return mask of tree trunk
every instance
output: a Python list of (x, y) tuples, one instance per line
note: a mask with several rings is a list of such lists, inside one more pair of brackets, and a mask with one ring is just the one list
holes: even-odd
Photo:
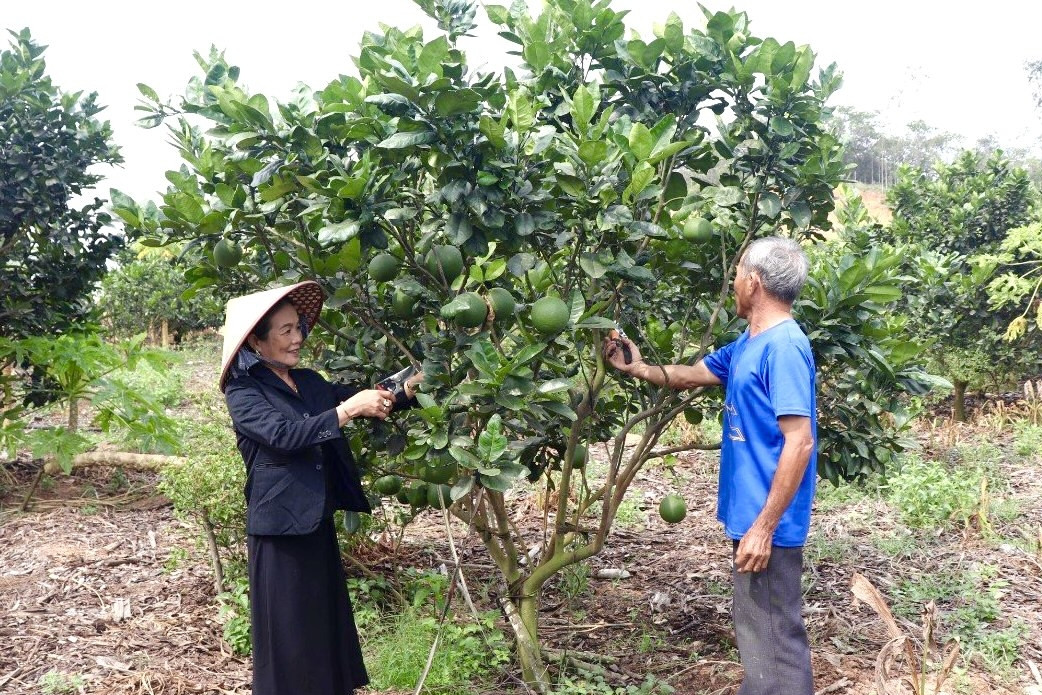
[(79, 413), (79, 399), (74, 397), (69, 400), (68, 409), (68, 430), (74, 433), (78, 431)]
[(165, 349), (169, 347), (170, 343), (169, 324), (168, 319), (163, 318), (161, 325), (161, 347)]
[(541, 694), (549, 692), (549, 680), (538, 640), (538, 600), (534, 597), (522, 597), (520, 601), (520, 609), (508, 598), (501, 599), (500, 603), (515, 636), (516, 650), (524, 681), (534, 691)]
[(965, 396), (968, 385), (968, 382), (956, 380), (954, 382), (953, 411), (953, 420), (957, 422), (967, 422), (965, 404)]
[[(72, 461), (72, 468), (99, 465), (107, 465), (118, 466), (140, 470), (148, 470), (157, 471), (168, 465), (179, 465), (184, 463), (185, 459), (181, 457), (121, 452), (107, 451), (95, 451), (76, 455)], [(52, 474), (62, 471), (59, 464), (55, 461), (48, 461), (44, 467), (45, 473)]]

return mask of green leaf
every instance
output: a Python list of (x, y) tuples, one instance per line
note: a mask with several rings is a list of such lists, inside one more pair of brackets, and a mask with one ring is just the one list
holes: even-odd
[(551, 50), (547, 43), (543, 41), (533, 41), (526, 44), (522, 52), (522, 55), (526, 62), (532, 67), (534, 72), (541, 72), (549, 63), (552, 55)]
[(578, 153), (580, 158), (586, 165), (591, 167), (604, 161), (608, 155), (608, 146), (606, 142), (598, 140), (596, 141), (586, 141), (581, 144)]
[(500, 415), (496, 412), (489, 420), (478, 438), (478, 454), (482, 461), (488, 463), (494, 463), (507, 451), (508, 443), (507, 437), (502, 434), (502, 423)]
[(809, 226), (811, 219), (811, 211), (809, 205), (803, 201), (799, 201), (790, 208), (790, 215), (798, 227), (805, 228)]
[(770, 219), (775, 219), (780, 213), (782, 205), (781, 198), (776, 194), (772, 192), (765, 192), (760, 197), (758, 201), (758, 210), (761, 214)]
[(643, 123), (637, 122), (631, 126), (628, 138), (628, 142), (631, 153), (639, 160), (645, 160), (650, 156), (655, 143), (650, 130)]
[(576, 91), (572, 99), (572, 110), (573, 122), (578, 132), (585, 133), (593, 117), (597, 105), (596, 105), (592, 94), (585, 85), (580, 85)]
[(510, 93), (508, 100), (508, 105), (507, 112), (516, 131), (520, 134), (526, 133), (533, 127), (535, 120), (535, 109), (527, 95), (523, 91), (515, 90)]
[(903, 292), (899, 287), (890, 285), (871, 285), (861, 290), (870, 297), (874, 301), (881, 304), (888, 304), (897, 300), (903, 296)]
[(388, 149), (400, 149), (422, 145), (429, 144), (437, 140), (437, 135), (432, 131), (425, 130), (423, 131), (399, 132), (394, 134), (377, 144), (377, 147)]
[(715, 192), (714, 197), (715, 204), (725, 207), (731, 207), (739, 204), (743, 199), (745, 194), (743, 190), (737, 187), (731, 186), (719, 187)]
[(558, 172), (556, 175), (556, 180), (558, 184), (564, 192), (573, 197), (578, 198), (585, 197), (587, 190), (585, 185), (582, 180), (574, 176)]
[(360, 230), (360, 223), (356, 220), (347, 220), (342, 222), (333, 224), (325, 227), (319, 232), (317, 239), (320, 245), (324, 246), (336, 243), (343, 243), (356, 237)]
[(641, 162), (634, 170), (631, 176), (631, 181), (627, 186), (623, 193), (623, 202), (628, 202), (633, 200), (643, 192), (655, 177), (656, 173), (655, 168), (646, 162)]
[(456, 91), (439, 93), (435, 100), (435, 109), (440, 116), (447, 117), (476, 110), (481, 103), (482, 99), (480, 93), (472, 89), (462, 89)]
[(587, 252), (582, 254), (579, 260), (579, 264), (583, 271), (591, 278), (596, 279), (604, 276), (607, 270), (597, 259), (595, 255)]

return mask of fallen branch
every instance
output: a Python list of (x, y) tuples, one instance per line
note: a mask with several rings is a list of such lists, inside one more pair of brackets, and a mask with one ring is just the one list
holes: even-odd
[[(101, 465), (117, 466), (137, 470), (143, 470), (158, 471), (169, 465), (183, 465), (186, 461), (184, 457), (109, 451), (94, 451), (80, 454), (74, 457), (72, 461), (72, 468), (82, 468)], [(48, 474), (55, 474), (63, 470), (57, 462), (52, 460), (45, 464), (43, 470)]]

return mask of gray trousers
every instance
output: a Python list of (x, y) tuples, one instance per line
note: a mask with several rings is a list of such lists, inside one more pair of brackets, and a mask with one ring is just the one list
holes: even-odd
[(733, 611), (737, 641), (745, 674), (738, 695), (810, 695), (814, 694), (809, 643), (801, 613), (802, 601), (801, 580), (803, 547), (786, 548), (774, 546), (766, 570), (759, 573), (739, 573), (732, 567), (734, 588)]

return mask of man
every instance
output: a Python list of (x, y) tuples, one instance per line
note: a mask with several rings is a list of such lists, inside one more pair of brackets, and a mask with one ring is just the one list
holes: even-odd
[(796, 241), (771, 236), (751, 243), (739, 263), (733, 286), (738, 315), (749, 323), (746, 332), (734, 342), (708, 355), (695, 366), (645, 364), (636, 345), (622, 336), (605, 342), (605, 356), (611, 365), (622, 372), (654, 384), (680, 390), (723, 384), (726, 393), (718, 497), (718, 516), (733, 544), (734, 618), (738, 645), (745, 673), (739, 695), (813, 695), (810, 650), (801, 612), (801, 580), (803, 547), (807, 537), (816, 479), (816, 422), (815, 369), (809, 341), (792, 317), (791, 308), (807, 278), (808, 261)]

